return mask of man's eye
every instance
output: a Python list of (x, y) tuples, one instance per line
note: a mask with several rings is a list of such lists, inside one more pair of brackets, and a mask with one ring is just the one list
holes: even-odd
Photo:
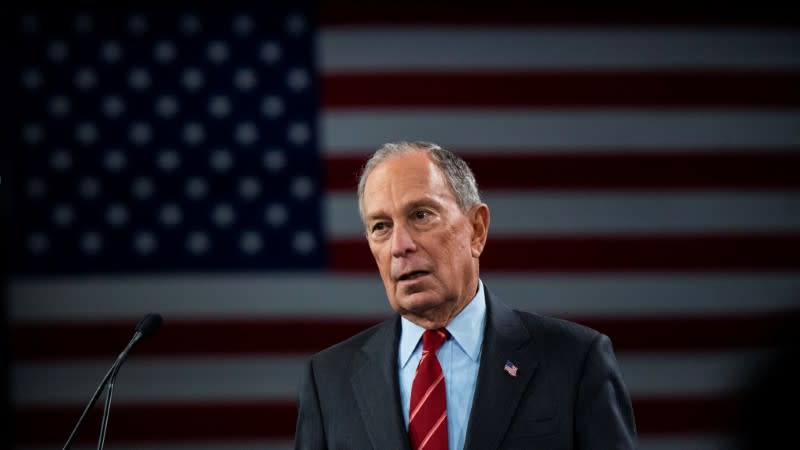
[(373, 231), (381, 231), (381, 230), (385, 229), (385, 223), (376, 223), (373, 227)]
[(421, 211), (415, 211), (414, 216), (418, 219), (424, 219), (428, 217), (429, 215), (430, 214), (426, 211), (419, 210)]

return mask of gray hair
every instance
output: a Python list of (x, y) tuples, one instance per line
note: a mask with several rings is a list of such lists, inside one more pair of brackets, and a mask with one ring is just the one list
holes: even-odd
[(358, 189), (358, 195), (359, 213), (364, 221), (363, 201), (364, 191), (367, 178), (374, 168), (389, 158), (395, 156), (418, 151), (427, 154), (442, 172), (455, 196), (460, 209), (465, 213), (473, 206), (481, 203), (477, 185), (474, 175), (465, 161), (454, 153), (430, 142), (420, 141), (409, 142), (404, 140), (385, 144), (377, 150), (373, 154), (363, 167), (359, 178)]

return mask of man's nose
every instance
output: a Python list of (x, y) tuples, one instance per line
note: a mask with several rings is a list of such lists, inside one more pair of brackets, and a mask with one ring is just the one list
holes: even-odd
[(404, 225), (400, 224), (395, 224), (392, 231), (391, 242), (392, 257), (400, 257), (405, 256), (408, 252), (412, 252), (416, 250), (416, 246), (412, 236)]

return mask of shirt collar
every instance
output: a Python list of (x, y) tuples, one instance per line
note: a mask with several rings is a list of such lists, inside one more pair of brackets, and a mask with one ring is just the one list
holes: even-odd
[[(473, 361), (477, 361), (480, 351), (481, 342), (483, 334), (483, 326), (486, 313), (485, 294), (482, 282), (479, 280), (477, 293), (464, 309), (456, 315), (446, 327), (455, 342)], [(399, 359), (401, 367), (405, 367), (418, 344), (425, 329), (404, 318), (401, 318), (401, 336), (399, 350)]]

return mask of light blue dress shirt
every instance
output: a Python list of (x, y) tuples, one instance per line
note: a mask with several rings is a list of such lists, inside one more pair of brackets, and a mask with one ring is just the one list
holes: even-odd
[[(460, 450), (465, 447), (466, 431), (476, 385), (486, 313), (484, 287), (479, 279), (478, 292), (471, 301), (446, 327), (451, 336), (436, 353), (445, 375), (449, 450)], [(425, 329), (403, 318), (401, 318), (401, 335), (399, 347), (399, 375), (401, 400), (406, 428), (408, 428), (411, 390), (414, 377), (422, 352), (421, 337)]]

